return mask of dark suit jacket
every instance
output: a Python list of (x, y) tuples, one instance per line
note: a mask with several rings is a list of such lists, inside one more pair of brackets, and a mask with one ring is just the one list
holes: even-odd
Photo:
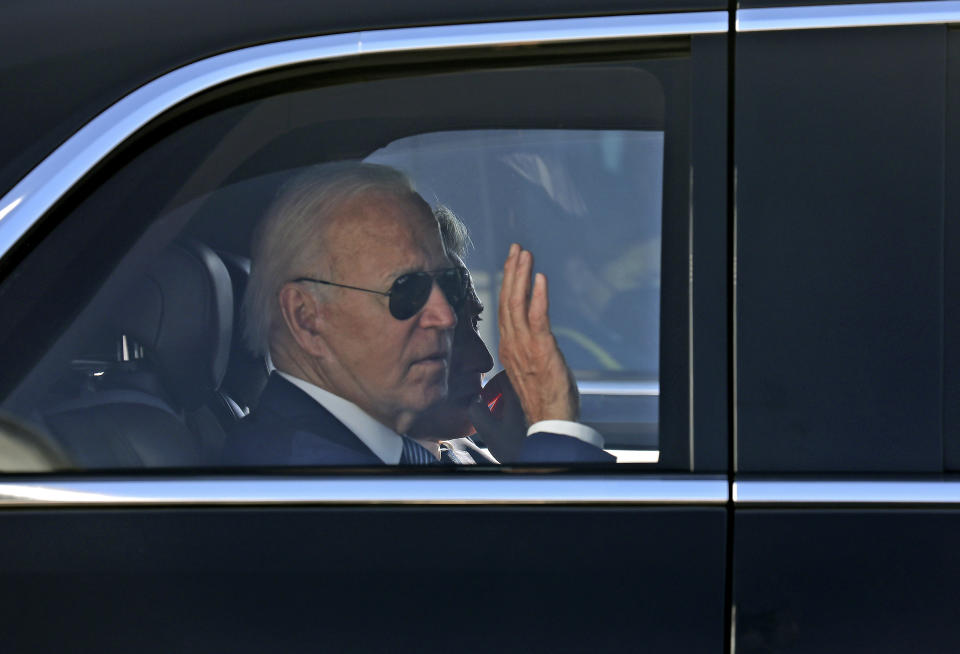
[[(224, 457), (225, 463), (240, 465), (337, 465), (354, 466), (383, 465), (382, 461), (358, 438), (326, 409), (303, 391), (278, 375), (272, 374), (254, 411), (240, 422), (228, 438)], [(517, 463), (612, 463), (616, 458), (600, 449), (570, 436), (550, 433), (537, 433), (526, 438)]]

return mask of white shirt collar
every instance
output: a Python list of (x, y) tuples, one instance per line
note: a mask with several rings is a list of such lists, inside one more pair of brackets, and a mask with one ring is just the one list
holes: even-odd
[(274, 369), (276, 373), (305, 392), (326, 409), (341, 422), (377, 456), (386, 464), (395, 465), (399, 463), (403, 446), (402, 438), (394, 431), (376, 420), (353, 403), (313, 384), (278, 370)]

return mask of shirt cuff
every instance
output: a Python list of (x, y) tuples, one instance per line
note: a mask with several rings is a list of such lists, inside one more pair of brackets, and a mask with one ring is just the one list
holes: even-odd
[(584, 424), (571, 421), (561, 420), (542, 420), (531, 425), (527, 432), (527, 436), (540, 432), (546, 432), (569, 436), (573, 437), (599, 448), (603, 449), (604, 445), (604, 438), (598, 431)]

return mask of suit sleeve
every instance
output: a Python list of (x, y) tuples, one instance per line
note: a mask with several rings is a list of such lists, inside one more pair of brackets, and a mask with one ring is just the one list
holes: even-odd
[(517, 458), (516, 463), (535, 463), (558, 464), (583, 463), (616, 463), (616, 457), (608, 453), (601, 448), (572, 436), (544, 431), (539, 431), (526, 437)]
[(585, 424), (564, 420), (542, 420), (531, 425), (527, 432), (527, 437), (539, 432), (554, 433), (573, 437), (599, 448), (603, 448), (605, 444), (603, 437), (599, 432)]

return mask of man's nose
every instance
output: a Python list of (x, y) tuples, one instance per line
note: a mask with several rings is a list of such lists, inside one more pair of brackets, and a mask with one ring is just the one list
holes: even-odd
[[(483, 373), (489, 372), (493, 366), (493, 360), (489, 350), (477, 332), (468, 325), (465, 331), (469, 332), (463, 345), (464, 351), (464, 364), (468, 369)], [(454, 348), (460, 347), (459, 342), (455, 342)]]
[(451, 329), (457, 325), (457, 318), (456, 313), (435, 281), (434, 282), (431, 289), (430, 295), (420, 317), (420, 324), (424, 327), (431, 327), (443, 329)]

